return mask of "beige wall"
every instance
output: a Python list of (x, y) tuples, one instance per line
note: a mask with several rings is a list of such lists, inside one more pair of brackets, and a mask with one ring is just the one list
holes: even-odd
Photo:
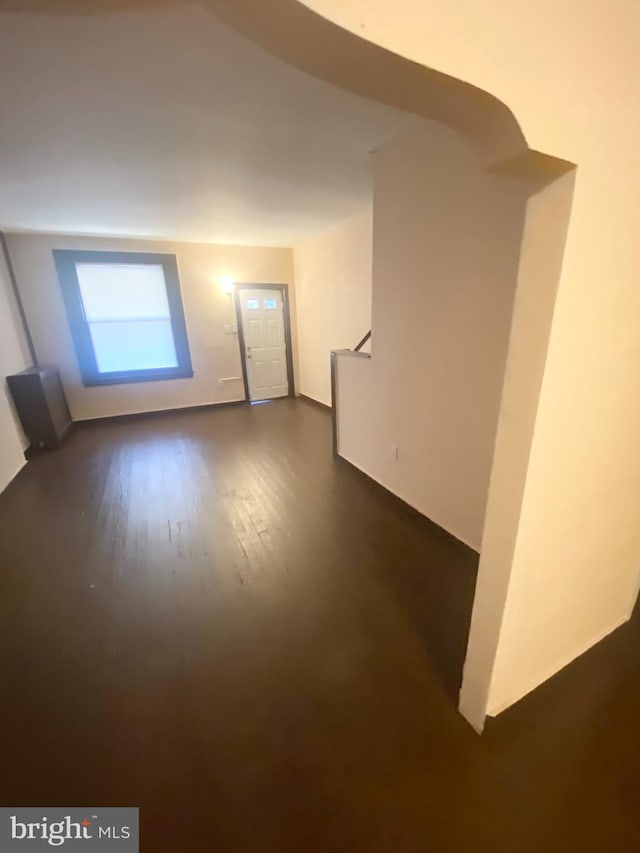
[(0, 375), (2, 379), (2, 388), (0, 392), (0, 492), (4, 489), (25, 463), (24, 450), (28, 445), (20, 426), (4, 378), (9, 374), (18, 372), (30, 365), (28, 352), (11, 287), (9, 276), (3, 253), (0, 249)]
[[(467, 142), (442, 125), (419, 120), (410, 128), (375, 153), (373, 276), (373, 331), (371, 360), (343, 367), (349, 357), (340, 358), (340, 453), (420, 511), (473, 548), (480, 549), (517, 274), (525, 199), (521, 184), (485, 172)], [(369, 374), (366, 379), (350, 380), (342, 370)], [(399, 447), (395, 460), (392, 447)]]
[[(496, 715), (630, 618), (637, 595), (640, 564), (640, 459), (637, 442), (640, 431), (640, 394), (638, 390), (640, 291), (640, 255), (628, 221), (605, 243), (599, 230), (607, 230), (617, 188), (613, 175), (608, 188), (612, 195), (597, 214), (580, 202), (586, 189), (578, 169), (577, 186), (540, 395), (507, 596), (487, 702), (487, 713)], [(588, 232), (594, 243), (587, 258), (579, 248)], [(635, 277), (626, 278), (635, 265)]]
[(328, 405), (331, 401), (330, 374), (330, 353), (332, 349), (353, 348), (371, 327), (372, 237), (373, 218), (372, 211), (368, 210), (315, 237), (294, 246), (294, 262), (296, 286), (300, 373), (299, 384), (301, 393)]
[(483, 536), (479, 572), (461, 700), (461, 709), (476, 725), (486, 711), (501, 625), (504, 615), (523, 504), (528, 466), (546, 360), (571, 207), (575, 173), (569, 173), (542, 190), (535, 192), (528, 200), (509, 350)]
[[(74, 420), (238, 400), (245, 398), (237, 334), (227, 334), (223, 326), (236, 323), (233, 299), (222, 291), (219, 282), (220, 276), (229, 276), (239, 282), (288, 284), (292, 303), (292, 325), (295, 330), (295, 295), (293, 291), (293, 265), (291, 249), (263, 248), (63, 236), (59, 235), (7, 235), (29, 325), (40, 361), (59, 366)], [(85, 388), (82, 384), (52, 255), (53, 248), (163, 252), (174, 253), (177, 258), (194, 374), (193, 378)], [(296, 361), (296, 343), (294, 334), (294, 373)]]
[[(494, 713), (511, 704), (629, 617), (636, 598), (640, 573), (640, 458), (640, 405), (638, 317), (640, 313), (640, 255), (638, 251), (640, 163), (634, 155), (640, 144), (640, 111), (634, 108), (639, 99), (640, 61), (636, 35), (640, 29), (640, 5), (632, 0), (615, 0), (611, 3), (541, 0), (534, 7), (495, 0), (488, 9), (474, 0), (399, 0), (391, 6), (366, 0), (305, 0), (309, 6), (348, 29), (408, 59), (480, 87), (504, 102), (518, 119), (530, 148), (570, 160), (578, 166), (573, 204), (534, 424), (528, 438), (530, 446), (522, 502), (515, 533), (509, 528), (515, 521), (500, 499), (486, 523), (516, 542), (510, 564), (484, 562), (478, 577), (476, 607), (491, 590), (505, 603), (502, 617), (486, 620), (481, 612), (475, 612), (464, 682), (476, 678), (486, 701), (464, 711), (478, 729), (487, 710)], [(524, 420), (503, 407), (496, 460), (510, 444), (517, 446)], [(473, 671), (479, 643), (497, 650), (484, 672)], [(519, 341), (513, 338), (509, 358), (515, 356)], [(528, 263), (536, 265), (535, 249)]]

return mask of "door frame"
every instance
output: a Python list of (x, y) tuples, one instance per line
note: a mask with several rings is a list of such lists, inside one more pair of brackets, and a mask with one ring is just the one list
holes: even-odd
[(281, 291), (282, 299), (288, 385), (288, 398), (295, 397), (294, 384), (293, 357), (291, 335), (290, 308), (288, 287), (287, 283), (260, 283), (236, 282), (234, 288), (234, 299), (239, 348), (246, 402), (251, 402), (246, 359), (246, 349), (240, 298), (240, 290), (270, 290)]

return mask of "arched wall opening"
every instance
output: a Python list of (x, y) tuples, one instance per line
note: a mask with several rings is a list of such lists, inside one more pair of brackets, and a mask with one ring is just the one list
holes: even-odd
[[(640, 118), (628, 105), (635, 103), (640, 60), (632, 35), (640, 25), (640, 6), (621, 2), (613, 8), (595, 7), (574, 26), (582, 8), (577, 0), (561, 7), (549, 1), (532, 9), (515, 7), (509, 0), (497, 0), (489, 8), (462, 0), (447, 3), (400, 0), (392, 5), (355, 0), (305, 0), (305, 4), (340, 26), (402, 56), (476, 84), (500, 97), (516, 114), (531, 148), (555, 153), (578, 165), (573, 192), (569, 176), (558, 185), (556, 203), (562, 209), (564, 192), (573, 194), (558, 283), (542, 278), (557, 289), (535, 417), (529, 433), (524, 494), (504, 492), (519, 517), (516, 541), (510, 541), (508, 524), (500, 534), (501, 553), (514, 547), (506, 582), (484, 551), (463, 690), (463, 710), (478, 728), (482, 723), (481, 707), (495, 716), (631, 619), (640, 586), (640, 488), (640, 457), (636, 451), (640, 422), (640, 397), (637, 380), (640, 345), (638, 332), (640, 257), (636, 246), (640, 217), (632, 188), (638, 184), (640, 168), (630, 153), (640, 143)], [(479, 630), (483, 581), (491, 576), (506, 593), (495, 657), (475, 682)], [(552, 240), (541, 246), (532, 227), (520, 269), (536, 274), (555, 251)], [(529, 213), (533, 222), (554, 224), (554, 201), (545, 190)], [(506, 388), (498, 444), (517, 418)], [(487, 594), (499, 610), (503, 603), (494, 586)], [(511, 352), (521, 336), (515, 321)], [(499, 167), (520, 168), (517, 157)], [(561, 693), (571, 676), (557, 680)]]
[[(492, 362), (480, 383), (483, 392), (499, 388), (495, 405), (487, 405), (487, 394), (482, 395), (484, 411), (478, 429), (491, 436), (488, 468), (484, 452), (475, 470), (482, 511), (470, 543), (481, 552), (459, 710), (481, 732), (487, 711), (491, 711), (491, 687), (508, 592), (538, 406), (573, 196), (575, 164), (529, 148), (516, 119), (506, 105), (485, 91), (402, 58), (331, 23), (294, 0), (281, 0), (267, 9), (256, 0), (206, 0), (213, 13), (285, 60), (334, 84), (437, 123), (464, 138), (473, 154), (460, 152), (459, 167), (467, 156), (477, 158), (469, 173), (478, 205), (483, 192), (494, 192), (502, 179), (503, 197), (489, 229), (502, 260), (498, 300), (484, 315), (486, 336), (477, 335), (466, 357), (481, 355), (493, 333), (505, 335), (503, 359), (499, 341), (492, 353)], [(398, 378), (411, 359), (410, 330), (392, 326), (397, 315), (392, 306), (410, 295), (397, 287), (397, 260), (408, 247), (397, 216), (385, 218), (380, 200), (381, 184), (397, 190), (404, 164), (407, 193), (412, 188), (406, 164), (419, 164), (428, 171), (435, 152), (424, 145), (429, 136), (424, 127), (411, 129), (399, 143), (390, 142), (374, 155), (376, 173), (397, 171), (383, 179), (376, 177), (373, 250), (373, 334), (371, 359), (337, 358), (338, 446), (366, 471), (362, 458), (363, 435), (374, 436), (367, 472), (397, 493), (401, 490), (388, 476), (390, 457), (389, 402), (399, 422), (421, 416), (415, 393), (398, 393)], [(424, 279), (434, 272), (442, 284), (460, 284), (460, 257), (477, 258), (478, 231), (473, 202), (461, 219), (465, 204), (460, 198), (457, 235), (458, 254), (449, 243), (451, 264), (431, 270), (423, 253), (425, 234), (418, 221), (408, 242), (425, 261)], [(414, 442), (407, 461), (415, 480), (428, 479), (429, 460), (420, 459), (420, 444)], [(469, 193), (471, 184), (459, 178), (464, 170), (448, 162), (449, 178)], [(478, 193), (477, 177), (481, 170), (489, 181)], [(390, 390), (389, 400), (380, 401), (381, 382)], [(496, 308), (507, 312), (508, 320), (496, 323)], [(460, 436), (468, 449), (473, 430)], [(408, 350), (399, 364), (398, 345)], [(468, 344), (472, 323), (468, 323), (464, 343)], [(440, 375), (431, 390), (443, 388)], [(473, 271), (466, 268), (467, 282), (473, 282)], [(467, 301), (465, 307), (473, 312), (479, 306)], [(410, 303), (406, 305), (405, 321), (412, 315)], [(510, 270), (515, 242), (518, 254)], [(398, 158), (388, 151), (399, 145)], [(415, 160), (406, 158), (408, 145)], [(482, 327), (481, 311), (475, 328)], [(380, 465), (370, 470), (375, 457)], [(437, 199), (431, 213), (437, 216)], [(402, 206), (401, 192), (395, 200)]]
[[(477, 729), (481, 729), (486, 711), (491, 709), (491, 687), (509, 586), (532, 441), (573, 194), (574, 164), (529, 149), (515, 117), (506, 105), (483, 90), (400, 57), (334, 25), (295, 0), (278, 0), (267, 5), (259, 0), (201, 0), (210, 11), (287, 62), (350, 91), (383, 102), (432, 122), (467, 140), (468, 151), (460, 152), (460, 164), (474, 160), (473, 182), (481, 171), (487, 176), (482, 192), (509, 185), (510, 201), (496, 218), (496, 229), (511, 207), (520, 209), (517, 238), (510, 229), (509, 249), (516, 242), (521, 250), (510, 274), (513, 286), (508, 296), (508, 328), (503, 325), (504, 359), (497, 355), (495, 361), (503, 366), (497, 382), (499, 389), (489, 469), (485, 473), (488, 489), (487, 507), (472, 539), (482, 551), (460, 708)], [(390, 370), (391, 345), (381, 350), (379, 344), (401, 331), (386, 325), (385, 300), (394, 297), (390, 286), (393, 269), (384, 269), (393, 256), (382, 246), (396, 224), (377, 220), (374, 238), (375, 277), (373, 354), (370, 363), (357, 366), (362, 375), (340, 378), (341, 393), (350, 401), (373, 376), (384, 377)], [(96, 0), (3, 0), (2, 7), (76, 13), (107, 12), (111, 9), (152, 5), (153, 0)], [(458, 230), (460, 255), (478, 242), (471, 220)], [(394, 400), (401, 416), (416, 417), (410, 403), (397, 395)], [(459, 266), (439, 269), (442, 282), (459, 274)], [(412, 236), (412, 247), (422, 248), (419, 227)], [(419, 133), (400, 144), (419, 145)], [(423, 149), (425, 168), (434, 159)], [(371, 417), (382, 418), (384, 413), (373, 408)], [(380, 151), (379, 163), (388, 155)], [(374, 401), (375, 382), (369, 398)], [(490, 374), (495, 387), (495, 369)], [(343, 434), (348, 425), (338, 425)]]

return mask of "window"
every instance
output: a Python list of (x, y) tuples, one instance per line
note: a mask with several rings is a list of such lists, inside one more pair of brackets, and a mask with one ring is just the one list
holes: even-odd
[(193, 376), (175, 256), (158, 254), (54, 250), (54, 256), (82, 378), (85, 385), (111, 384)]
[(275, 298), (264, 298), (264, 308), (269, 310), (278, 309), (278, 300)]
[(259, 299), (255, 298), (247, 298), (247, 310), (259, 310), (260, 306)]

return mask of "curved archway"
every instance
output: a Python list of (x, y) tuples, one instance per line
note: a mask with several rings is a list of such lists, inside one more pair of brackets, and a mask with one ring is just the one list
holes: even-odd
[[(268, 4), (255, 0), (199, 0), (202, 4), (227, 24), (288, 63), (330, 83), (359, 95), (449, 126), (473, 142), (487, 167), (519, 179), (548, 181), (574, 168), (575, 164), (529, 148), (516, 118), (507, 105), (488, 92), (471, 84), (404, 58), (340, 27), (316, 13), (298, 0), (273, 0)], [(127, 9), (151, 8), (161, 5), (179, 5), (185, 0), (0, 0), (0, 9), (13, 12), (86, 15), (111, 13)]]
[(478, 87), (406, 59), (343, 29), (322, 17), (297, 0), (276, 0), (267, 5), (257, 0), (201, 0), (223, 21), (289, 63), (321, 79), (359, 95), (449, 126), (471, 141), (487, 167), (518, 179), (547, 182), (574, 168), (574, 164), (529, 148), (516, 118), (506, 104)]
[[(470, 141), (486, 170), (526, 182), (530, 200), (526, 211), (510, 346), (505, 377), (502, 411), (508, 409), (509, 423), (500, 414), (473, 625), (467, 663), (466, 693), (463, 684), (463, 712), (478, 729), (482, 729), (514, 546), (528, 458), (546, 354), (572, 196), (574, 163), (530, 149), (515, 116), (502, 101), (480, 88), (403, 58), (331, 23), (296, 0), (275, 0), (267, 5), (260, 0), (201, 0), (202, 4), (223, 21), (290, 64), (339, 87), (449, 127)], [(69, 14), (103, 14), (124, 9), (178, 4), (178, 0), (0, 0), (0, 8), (21, 12)]]
[(487, 711), (524, 492), (528, 464), (572, 202), (575, 171), (573, 163), (529, 148), (515, 116), (504, 103), (481, 89), (401, 57), (327, 21), (296, 0), (277, 0), (267, 8), (258, 0), (205, 0), (206, 5), (221, 19), (284, 60), (317, 77), (361, 95), (447, 126), (469, 140), (487, 171), (524, 182), (527, 201), (511, 323), (510, 336), (485, 515), (478, 578), (460, 697), (460, 710), (478, 731), (482, 730)]
[(575, 170), (573, 163), (529, 148), (515, 116), (504, 103), (481, 89), (401, 57), (327, 21), (296, 0), (277, 0), (267, 8), (257, 0), (205, 0), (207, 6), (228, 24), (288, 62), (305, 71), (350, 91), (448, 126), (469, 140), (487, 171), (525, 182), (526, 206), (508, 350), (485, 517), (478, 579), (460, 698), (460, 710), (477, 730), (482, 730), (488, 705), (524, 492), (528, 464), (572, 202)]

